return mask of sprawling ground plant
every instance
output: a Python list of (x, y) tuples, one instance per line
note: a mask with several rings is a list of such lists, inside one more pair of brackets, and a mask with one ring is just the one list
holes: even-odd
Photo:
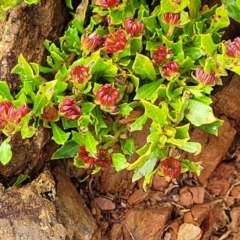
[[(28, 63), (22, 54), (12, 72), (19, 75), (22, 83), (19, 93), (13, 98), (6, 82), (0, 82), (0, 129), (7, 137), (0, 147), (0, 161), (6, 165), (12, 157), (10, 140), (15, 133), (19, 132), (23, 139), (34, 137), (42, 126), (52, 130), (52, 139), (60, 146), (51, 159), (73, 158), (75, 167), (91, 168), (94, 173), (112, 164), (117, 171), (125, 169), (134, 171), (133, 182), (144, 176), (144, 188), (155, 173), (176, 179), (181, 173), (189, 170), (200, 174), (201, 167), (187, 159), (181, 159), (182, 151), (197, 154), (201, 152), (201, 145), (196, 142), (191, 142), (189, 134), (192, 128), (198, 128), (215, 135), (223, 122), (215, 117), (212, 111), (210, 94), (216, 84), (221, 84), (221, 77), (227, 75), (227, 69), (240, 74), (240, 38), (225, 42), (221, 40), (223, 34), (222, 29), (229, 25), (228, 11), (225, 6), (201, 6), (201, 0), (168, 0), (154, 1), (150, 6), (143, 0), (95, 0), (88, 4), (84, 1), (78, 8), (71, 25), (60, 39), (59, 46), (46, 40), (44, 44), (49, 53), (47, 60), (49, 66), (41, 66), (35, 63)], [(149, 134), (143, 147), (136, 149), (135, 140), (131, 135), (136, 131), (140, 131), (148, 124)], [(45, 73), (52, 74), (53, 80), (47, 80), (43, 77)], [(116, 144), (121, 145), (121, 151), (117, 152), (113, 150)]]

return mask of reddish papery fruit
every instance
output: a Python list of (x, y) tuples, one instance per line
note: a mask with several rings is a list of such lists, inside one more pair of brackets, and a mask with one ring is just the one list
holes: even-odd
[(103, 45), (104, 45), (104, 50), (105, 48), (106, 53), (112, 53), (120, 51), (124, 49), (126, 45), (127, 41), (124, 31), (120, 29), (119, 29), (112, 34), (108, 34), (106, 37), (105, 41)]
[(20, 105), (18, 109), (14, 109), (13, 103), (9, 101), (5, 101), (0, 103), (0, 129), (2, 129), (9, 123), (11, 123), (16, 124), (20, 122), (23, 117), (27, 114), (29, 110), (27, 106), (27, 105), (24, 104)]
[(140, 34), (140, 32), (141, 34), (144, 28), (144, 24), (138, 20), (136, 19), (131, 18), (127, 18), (124, 22), (124, 27), (126, 31), (126, 32), (132, 36), (136, 36)]
[(70, 97), (65, 97), (61, 103), (59, 105), (59, 110), (62, 115), (66, 118), (71, 121), (77, 120), (81, 115), (81, 111), (79, 106), (76, 105), (76, 100)]
[(47, 120), (48, 121), (53, 121), (57, 120), (58, 116), (58, 110), (53, 106), (48, 106), (44, 107), (42, 115), (41, 115), (43, 119)]
[(94, 32), (89, 35), (90, 36), (85, 36), (83, 37), (81, 42), (82, 46), (85, 50), (91, 51), (91, 52), (100, 46), (103, 42), (103, 38), (98, 35), (97, 32)]
[(101, 167), (107, 167), (111, 165), (112, 161), (111, 155), (109, 153), (106, 149), (99, 149), (97, 153), (97, 159), (96, 164)]
[(90, 156), (90, 154), (86, 151), (86, 147), (84, 146), (80, 146), (79, 149), (78, 157), (85, 163), (91, 165), (93, 165), (95, 163), (96, 159), (94, 157)]
[(106, 84), (102, 86), (97, 90), (96, 97), (98, 101), (99, 101), (101, 105), (109, 107), (111, 106), (115, 106), (120, 99), (120, 91), (114, 87), (110, 84)]
[(168, 62), (166, 65), (164, 65), (161, 75), (162, 73), (162, 76), (167, 78), (169, 77), (173, 77), (177, 76), (180, 70), (180, 67), (177, 62), (173, 61)]
[(180, 21), (180, 13), (172, 13), (168, 12), (164, 14), (164, 19), (167, 24), (175, 26), (179, 25)]
[(240, 57), (240, 37), (238, 37), (233, 40), (235, 41), (228, 43), (230, 42), (226, 43), (226, 53), (229, 57), (236, 58)]
[(208, 85), (213, 86), (216, 84), (217, 78), (215, 75), (215, 74), (212, 70), (209, 74), (205, 72), (203, 67), (199, 67), (198, 69), (197, 67), (195, 74), (196, 74), (195, 77), (197, 80), (198, 81), (204, 85)]
[(82, 65), (78, 65), (78, 66), (73, 67), (70, 73), (71, 79), (75, 82), (81, 84), (86, 83), (88, 80), (89, 74), (88, 76), (89, 70), (89, 68)]
[(160, 162), (160, 167), (162, 170), (165, 176), (167, 176), (173, 179), (178, 177), (180, 175), (181, 171), (181, 162), (177, 159), (173, 157), (168, 157)]
[(116, 7), (119, 5), (119, 0), (99, 0), (100, 4), (103, 8), (107, 8)]
[(156, 64), (160, 64), (164, 62), (166, 60), (167, 54), (167, 50), (165, 46), (162, 45), (160, 46), (154, 51), (153, 52), (153, 58), (156, 63)]

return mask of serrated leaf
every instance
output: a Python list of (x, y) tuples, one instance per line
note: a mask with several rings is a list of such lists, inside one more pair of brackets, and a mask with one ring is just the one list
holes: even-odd
[(146, 122), (148, 119), (149, 118), (145, 115), (140, 116), (136, 121), (135, 121), (131, 124), (130, 129), (131, 132), (135, 131), (142, 130), (143, 126)]
[(165, 79), (159, 79), (161, 80), (154, 81), (150, 83), (146, 84), (145, 84), (139, 88), (135, 97), (134, 98), (135, 100), (139, 99), (143, 99), (150, 100), (152, 95), (153, 95), (154, 91), (155, 93), (156, 91), (160, 85), (161, 85), (164, 80)]
[(79, 144), (72, 140), (70, 140), (67, 142), (61, 147), (53, 154), (52, 159), (58, 159), (67, 158), (71, 158), (75, 156), (79, 151)]
[(139, 180), (142, 177), (151, 174), (152, 170), (153, 171), (158, 160), (157, 151), (155, 150), (148, 156), (148, 160), (146, 161), (142, 167), (134, 169), (134, 173), (132, 178), (132, 182)]
[(212, 55), (216, 49), (216, 46), (213, 41), (212, 38), (211, 34), (202, 34), (200, 35), (201, 37), (201, 47), (206, 51), (204, 52), (208, 53), (211, 57)]
[(85, 143), (86, 149), (92, 156), (96, 155), (98, 142), (95, 139), (91, 132), (87, 132), (85, 135)]
[(112, 160), (114, 167), (117, 172), (122, 170), (126, 168), (127, 166), (127, 161), (124, 155), (120, 153), (112, 153), (111, 156), (112, 156)]
[(201, 129), (206, 132), (212, 134), (216, 136), (218, 135), (218, 131), (219, 127), (223, 124), (224, 121), (222, 120), (218, 120), (214, 122), (213, 123), (201, 125), (200, 128)]
[(145, 108), (145, 114), (155, 122), (159, 124), (160, 125), (164, 125), (168, 123), (168, 119), (169, 109), (167, 105), (168, 104), (162, 104), (161, 106), (157, 106), (149, 102), (142, 99), (143, 100), (141, 100)]
[(62, 145), (67, 141), (70, 135), (70, 133), (68, 132), (64, 132), (55, 122), (51, 122), (52, 130), (53, 134), (52, 138), (57, 144)]
[(119, 141), (121, 142), (121, 148), (123, 152), (125, 155), (129, 155), (132, 156), (135, 152), (135, 143), (133, 138), (129, 138), (127, 139)]
[(181, 162), (181, 164), (183, 172), (185, 172), (187, 170), (194, 172), (199, 176), (201, 172), (201, 168), (202, 170), (201, 166), (196, 164), (192, 162), (187, 159), (183, 159)]
[(48, 82), (44, 83), (39, 86), (39, 89), (36, 95), (34, 103), (33, 111), (35, 115), (39, 115), (40, 114), (42, 109), (51, 99), (54, 93), (54, 89), (57, 82), (57, 80), (55, 80)]
[(212, 108), (209, 106), (205, 104), (195, 100), (191, 99), (187, 99), (187, 106), (185, 110), (185, 116), (192, 124), (196, 126), (200, 126), (204, 124), (209, 124), (215, 122), (217, 119), (213, 114)]
[(136, 53), (136, 56), (132, 67), (134, 71), (138, 74), (143, 78), (146, 78), (152, 80), (156, 80), (156, 72), (155, 70), (152, 62), (148, 57), (138, 53)]
[(190, 142), (186, 141), (189, 139), (182, 139), (168, 138), (167, 141), (169, 143), (187, 152), (192, 153), (196, 155), (200, 153), (201, 151), (201, 144), (197, 142)]
[(10, 101), (13, 101), (13, 98), (10, 92), (10, 90), (8, 84), (4, 81), (0, 81), (0, 97), (1, 95), (4, 99), (5, 98)]

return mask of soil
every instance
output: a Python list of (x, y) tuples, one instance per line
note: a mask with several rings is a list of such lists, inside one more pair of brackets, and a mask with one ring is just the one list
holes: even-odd
[[(142, 179), (136, 182), (131, 181), (132, 173), (127, 171), (116, 172), (111, 166), (94, 175), (89, 171), (75, 168), (72, 164), (72, 159), (57, 161), (50, 160), (57, 146), (51, 142), (48, 130), (39, 131), (38, 137), (28, 140), (22, 140), (17, 135), (12, 142), (13, 152), (13, 158), (7, 166), (0, 165), (0, 240), (31, 239), (38, 239), (100, 240), (155, 240), (159, 239), (170, 240), (240, 240), (240, 99), (240, 76), (231, 74), (223, 80), (223, 86), (216, 89), (212, 96), (215, 115), (224, 120), (224, 124), (220, 127), (218, 136), (213, 136), (196, 129), (192, 131), (191, 136), (192, 140), (202, 143), (202, 152), (197, 156), (189, 154), (186, 157), (200, 163), (203, 168), (200, 177), (190, 173), (183, 173), (177, 180), (168, 181), (163, 177), (155, 175), (145, 192), (142, 188)], [(9, 73), (16, 62), (19, 53), (28, 56), (26, 60), (44, 63), (45, 52), (42, 43), (45, 38), (57, 41), (68, 21), (67, 11), (61, 1), (50, 0), (41, 2), (39, 6), (27, 7), (23, 4), (8, 13), (0, 28), (4, 29), (0, 34), (0, 79), (7, 81), (11, 87), (14, 94), (19, 85), (19, 79)], [(144, 144), (149, 128), (147, 124), (143, 130), (135, 133), (136, 145), (139, 147)], [(226, 39), (240, 35), (238, 23), (232, 23), (225, 35)], [(25, 174), (29, 176), (25, 184), (17, 188), (12, 185), (20, 174)], [(6, 40), (11, 36), (11, 41)], [(31, 34), (25, 34), (31, 30)], [(36, 12), (38, 17), (34, 18)]]

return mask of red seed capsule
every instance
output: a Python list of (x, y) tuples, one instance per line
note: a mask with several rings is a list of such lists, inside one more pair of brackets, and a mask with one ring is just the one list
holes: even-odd
[(109, 107), (111, 106), (115, 106), (120, 98), (120, 91), (114, 87), (110, 84), (106, 84), (102, 86), (98, 89), (98, 90), (96, 94), (96, 98), (97, 98), (101, 105)]
[(162, 170), (165, 176), (168, 176), (173, 179), (178, 177), (180, 175), (181, 171), (181, 164), (179, 160), (173, 157), (168, 157), (160, 162), (160, 167)]
[(196, 72), (195, 78), (196, 76), (197, 81), (201, 82), (203, 85), (207, 85), (214, 86), (216, 84), (217, 78), (215, 75), (215, 74), (212, 70), (210, 74), (209, 74), (205, 72), (203, 67), (199, 67), (197, 68), (195, 74)]

